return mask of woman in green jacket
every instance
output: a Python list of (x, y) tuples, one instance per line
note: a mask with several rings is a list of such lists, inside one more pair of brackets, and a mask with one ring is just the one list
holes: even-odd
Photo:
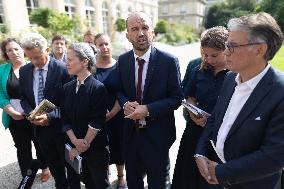
[(17, 155), (18, 161), (22, 176), (26, 175), (26, 171), (30, 165), (32, 158), (32, 154), (31, 141), (33, 140), (37, 153), (36, 153), (38, 158), (42, 163), (41, 167), (44, 171), (42, 172), (47, 175), (49, 172), (46, 165), (44, 160), (39, 152), (38, 146), (33, 134), (33, 128), (28, 121), (27, 121), (22, 113), (20, 102), (21, 95), (21, 91), (19, 81), (19, 70), (22, 66), (26, 64), (24, 56), (24, 52), (20, 45), (16, 40), (17, 39), (9, 38), (1, 42), (1, 50), (3, 58), (6, 62), (0, 66), (0, 106), (3, 110), (2, 115), (2, 123), (5, 129), (9, 128), (11, 134), (17, 150)]

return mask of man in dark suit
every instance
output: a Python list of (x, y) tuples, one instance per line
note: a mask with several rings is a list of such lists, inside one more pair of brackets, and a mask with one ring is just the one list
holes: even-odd
[(134, 49), (122, 55), (118, 58), (118, 63), (117, 67), (118, 73), (118, 79), (120, 83), (120, 90), (118, 96), (121, 107), (123, 107), (125, 116), (124, 134), (125, 142), (125, 160), (127, 184), (130, 189), (140, 189), (144, 188), (143, 177), (146, 173), (149, 189), (164, 189), (167, 170), (169, 149), (175, 140), (176, 135), (175, 126), (174, 110), (178, 108), (183, 97), (180, 85), (180, 78), (178, 60), (173, 56), (152, 47), (152, 42), (154, 37), (154, 33), (151, 20), (145, 13), (139, 12), (131, 14), (127, 20), (127, 32), (126, 36), (133, 46)]
[[(281, 181), (281, 171), (284, 165), (284, 74), (272, 68), (268, 61), (272, 59), (281, 46), (283, 39), (283, 34), (273, 17), (266, 13), (260, 13), (256, 14), (232, 19), (228, 22), (229, 36), (226, 46), (225, 54), (227, 59), (227, 67), (235, 73), (229, 74), (225, 81), (213, 114), (209, 119), (196, 150), (196, 160), (199, 170), (203, 176), (213, 187), (233, 189), (280, 189)], [(216, 146), (214, 151), (212, 146)], [(224, 160), (222, 164), (220, 160)]]
[[(61, 89), (64, 83), (65, 83), (70, 79), (64, 64), (58, 61), (53, 58), (49, 57), (46, 39), (39, 34), (31, 33), (25, 37), (22, 41), (23, 48), (27, 57), (30, 59), (31, 63), (24, 66), (20, 69), (20, 82), (22, 89), (22, 97), (21, 104), (26, 114), (28, 114), (45, 98), (57, 106), (60, 104), (60, 99)], [(36, 133), (40, 148), (45, 157), (50, 170), (55, 180), (56, 188), (64, 189), (68, 187), (65, 172), (64, 149), (63, 136), (61, 129), (59, 109), (57, 107), (54, 111), (37, 116), (34, 120), (29, 119), (34, 126), (35, 132)]]

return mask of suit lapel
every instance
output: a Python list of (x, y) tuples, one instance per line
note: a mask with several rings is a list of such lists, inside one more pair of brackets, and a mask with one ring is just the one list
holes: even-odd
[(53, 79), (52, 75), (56, 74), (54, 73), (55, 69), (54, 71), (54, 67), (53, 63), (54, 64), (52, 60), (50, 60), (48, 67), (48, 69), (46, 79), (44, 90), (44, 95), (46, 95), (46, 93), (49, 87), (51, 86)]
[(223, 121), (223, 118), (225, 114), (230, 101), (235, 89), (236, 85), (235, 78), (236, 74), (232, 74), (234, 75), (230, 78), (231, 80), (229, 84), (227, 89), (225, 89), (225, 94), (224, 96), (220, 96), (221, 99), (219, 99), (222, 103), (222, 107), (220, 109), (216, 110), (218, 112), (215, 112), (217, 118), (216, 121), (216, 125), (218, 126), (215, 131), (216, 134), (212, 135), (215, 136), (215, 143), (217, 140), (217, 135), (220, 127)]
[(272, 85), (273, 72), (272, 68), (270, 68), (263, 78), (260, 81), (255, 88), (251, 94), (243, 107), (240, 112), (230, 130), (228, 134), (227, 139), (240, 127), (243, 122), (247, 118), (260, 102), (267, 94), (271, 89)]
[(155, 48), (151, 47), (152, 48), (151, 51), (148, 67), (146, 76), (144, 88), (143, 95), (143, 100), (145, 96), (146, 93), (147, 95), (147, 91), (149, 87), (151, 79), (157, 63), (157, 59), (156, 50)]
[(28, 91), (29, 95), (30, 93), (29, 97), (30, 95), (31, 101), (29, 101), (35, 103), (31, 105), (33, 106), (34, 108), (36, 104), (35, 100), (33, 87), (34, 73), (34, 65), (30, 63), (31, 65), (29, 71), (28, 69), (27, 78), (28, 84), (27, 82), (28, 88), (29, 93)]
[(136, 94), (135, 77), (135, 64), (134, 53), (132, 50), (129, 55), (128, 64), (126, 67), (126, 69), (129, 69), (124, 73), (129, 73), (128, 84), (130, 90), (131, 96), (132, 97), (135, 99), (136, 99)]

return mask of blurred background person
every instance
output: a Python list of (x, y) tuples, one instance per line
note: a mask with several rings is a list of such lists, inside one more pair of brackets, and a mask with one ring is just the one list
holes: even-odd
[(67, 69), (69, 74), (77, 76), (77, 79), (70, 82), (64, 86), (63, 99), (61, 110), (63, 125), (63, 130), (67, 135), (67, 142), (73, 147), (70, 153), (70, 159), (73, 160), (76, 155), (80, 154), (82, 157), (82, 173), (79, 175), (75, 172), (71, 166), (67, 165), (68, 178), (71, 189), (75, 189), (80, 188), (81, 175), (87, 189), (106, 189), (110, 185), (109, 183), (107, 169), (108, 171), (109, 155), (107, 137), (105, 126), (106, 126), (107, 98), (107, 92), (103, 84), (97, 80), (92, 75), (95, 71), (94, 67), (96, 60), (91, 47), (86, 43), (75, 43), (70, 46), (67, 52)]
[(9, 129), (16, 147), (17, 151), (17, 156), (20, 169), (22, 176), (26, 175), (26, 171), (29, 167), (32, 159), (32, 148), (31, 141), (33, 141), (36, 150), (36, 154), (38, 159), (41, 163), (40, 168), (43, 170), (41, 176), (41, 180), (44, 182), (48, 180), (50, 176), (50, 173), (48, 169), (44, 158), (41, 152), (37, 141), (36, 136), (34, 136), (33, 128), (28, 120), (25, 120), (24, 113), (21, 109), (19, 102), (21, 97), (21, 89), (19, 81), (19, 69), (24, 65), (29, 62), (25, 61), (24, 52), (20, 44), (15, 38), (9, 38), (1, 42), (1, 48), (3, 59), (7, 61), (0, 66), (0, 106), (3, 110), (2, 115), (2, 122), (4, 127)]
[(110, 164), (116, 164), (117, 172), (117, 188), (122, 189), (126, 188), (126, 182), (124, 178), (124, 161), (122, 155), (123, 126), (124, 116), (120, 106), (116, 97), (116, 93), (115, 89), (109, 83), (113, 83), (111, 75), (114, 71), (116, 67), (116, 60), (112, 58), (112, 48), (109, 36), (105, 34), (97, 34), (95, 37), (95, 42), (97, 50), (96, 63), (96, 71), (95, 78), (102, 82), (106, 87), (108, 91), (107, 106), (108, 111), (106, 115), (107, 127), (107, 131), (109, 139), (110, 155)]
[(56, 59), (65, 63), (66, 65), (67, 59), (66, 55), (67, 45), (67, 41), (64, 36), (60, 35), (56, 35), (52, 38), (51, 51), (50, 56)]
[[(223, 27), (214, 27), (205, 31), (206, 32), (201, 39), (201, 47), (202, 63), (194, 68), (189, 72), (187, 84), (184, 88), (184, 94), (188, 102), (211, 114), (217, 99), (225, 77), (227, 72), (225, 65), (225, 56), (223, 52), (225, 49), (225, 43), (228, 37), (228, 31)], [(172, 185), (172, 189), (205, 189), (209, 186), (200, 174), (195, 162), (194, 154), (197, 143), (203, 130), (203, 128), (207, 120), (207, 116), (203, 116), (202, 118), (197, 118), (194, 114), (190, 113), (190, 120), (188, 121), (181, 140), (177, 158), (174, 173)]]
[(97, 49), (96, 48), (95, 43), (94, 39), (95, 41), (95, 34), (96, 36), (95, 32), (90, 29), (88, 30), (84, 33), (84, 37), (83, 40), (86, 44), (87, 43), (91, 46), (94, 53), (95, 54), (97, 53)]

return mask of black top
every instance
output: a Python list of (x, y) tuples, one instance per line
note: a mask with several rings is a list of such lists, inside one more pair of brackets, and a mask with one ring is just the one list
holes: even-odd
[(221, 88), (225, 77), (227, 72), (227, 70), (225, 70), (218, 72), (215, 76), (213, 71), (209, 70), (200, 70), (200, 65), (197, 65), (189, 74), (189, 76), (187, 84), (184, 90), (186, 99), (188, 97), (194, 97), (197, 101), (198, 107), (209, 113), (211, 113), (215, 105)]
[(116, 69), (116, 65), (111, 66), (113, 67), (105, 68), (96, 68), (96, 72), (94, 76), (95, 78), (104, 84), (107, 89), (108, 93), (107, 100), (107, 108), (109, 111), (113, 108), (116, 98), (116, 91), (111, 87), (110, 83), (112, 83), (111, 79), (113, 79), (112, 74), (115, 70)]
[(13, 99), (20, 99), (21, 97), (21, 92), (20, 87), (19, 78), (17, 78), (12, 68), (11, 69), (7, 82), (7, 92), (10, 98)]
[(105, 131), (106, 107), (106, 99), (107, 93), (105, 88), (103, 84), (97, 80), (93, 76), (89, 76), (79, 88), (77, 94), (76, 91), (77, 80), (73, 80), (68, 83), (64, 85), (63, 102), (61, 109), (61, 113), (63, 122), (63, 131), (65, 132), (72, 129), (77, 138), (84, 138), (87, 132), (89, 126), (100, 130), (97, 135), (92, 144), (98, 147), (105, 147), (107, 144), (107, 140)]

